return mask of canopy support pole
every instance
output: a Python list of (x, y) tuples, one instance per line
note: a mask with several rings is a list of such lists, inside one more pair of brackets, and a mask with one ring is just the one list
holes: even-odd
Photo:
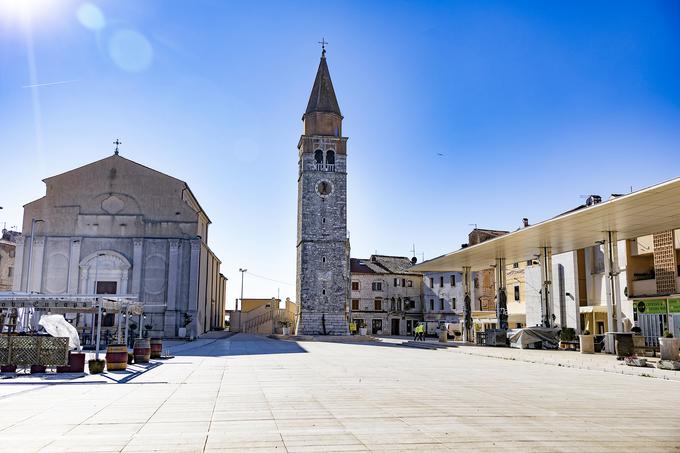
[(99, 360), (100, 337), (101, 333), (102, 313), (102, 305), (101, 300), (98, 300), (98, 308), (97, 313), (98, 313), (96, 337), (96, 344), (95, 349), (96, 347), (95, 360)]
[(542, 247), (540, 255), (541, 278), (542, 282), (541, 297), (542, 322), (545, 327), (551, 327), (553, 323), (552, 316), (552, 305), (551, 301), (552, 295), (552, 253), (550, 247)]
[(500, 329), (507, 330), (508, 326), (507, 302), (506, 297), (506, 258), (496, 258), (495, 263), (495, 275), (496, 297), (496, 310), (497, 328)]
[(128, 334), (129, 336), (129, 307), (130, 306), (126, 305), (125, 312), (125, 321), (124, 342), (127, 348), (128, 346), (129, 348)]
[[(605, 266), (606, 288), (608, 331), (615, 332), (619, 332), (623, 331), (620, 297), (620, 284), (618, 276), (620, 273), (619, 264), (617, 231), (607, 231), (605, 235), (604, 247), (605, 251)], [(613, 354), (613, 344), (610, 350)]]
[(470, 288), (471, 290), (471, 284), (472, 274), (470, 266), (463, 266), (463, 271), (464, 304), (463, 336), (463, 342), (472, 342), (473, 340), (471, 333), (472, 323), (472, 307), (471, 300), (472, 298)]

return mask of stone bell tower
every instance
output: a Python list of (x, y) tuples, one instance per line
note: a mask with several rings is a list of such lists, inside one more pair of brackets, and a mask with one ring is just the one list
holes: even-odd
[(345, 335), (349, 333), (346, 310), (349, 275), (349, 242), (347, 236), (346, 187), (346, 137), (342, 136), (342, 118), (331, 80), (324, 48), (308, 104), (302, 119), (304, 127), (298, 146), (299, 152), (297, 252), (296, 294), (302, 310), (296, 333), (306, 335)]

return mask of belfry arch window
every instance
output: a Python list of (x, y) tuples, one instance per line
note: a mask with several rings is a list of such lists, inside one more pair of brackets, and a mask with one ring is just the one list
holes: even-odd
[(318, 148), (315, 152), (314, 156), (315, 158), (315, 162), (318, 164), (323, 164), (323, 151), (319, 149)]
[(335, 163), (335, 152), (332, 150), (328, 150), (326, 153), (326, 164), (330, 165), (334, 165)]

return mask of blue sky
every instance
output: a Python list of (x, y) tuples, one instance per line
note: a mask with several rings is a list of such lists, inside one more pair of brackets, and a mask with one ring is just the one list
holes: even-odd
[(239, 267), (247, 267), (245, 297), (294, 296), (297, 148), (303, 114), (318, 63), (320, 37), (328, 40), (328, 62), (342, 112), (348, 143), (348, 211), (352, 256), (365, 257), (374, 252), (409, 256), (412, 245), (428, 259), (460, 247), (473, 223), (485, 228), (516, 229), (524, 216), (534, 223), (581, 204), (581, 195), (627, 192), (680, 175), (680, 3), (672, 1), (510, 2), (506, 1), (408, 2), (226, 2), (217, 0), (115, 1), (26, 0), (37, 5), (30, 18), (31, 39), (18, 11), (3, 0), (0, 9), (0, 131), (1, 161), (0, 222), (19, 226), (22, 205), (45, 194), (41, 179), (110, 155), (114, 138), (121, 138), (123, 156), (187, 181), (212, 220), (210, 245), (222, 260), (231, 303), (240, 291)]

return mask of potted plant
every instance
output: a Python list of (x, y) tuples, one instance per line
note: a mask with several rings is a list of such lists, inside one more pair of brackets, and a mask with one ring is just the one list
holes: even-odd
[(282, 328), (282, 334), (287, 336), (290, 335), (290, 321), (288, 320), (283, 320), (279, 322)]
[(105, 360), (101, 359), (93, 359), (88, 361), (88, 366), (90, 374), (98, 374), (103, 372), (106, 362)]
[(367, 335), (367, 328), (365, 323), (363, 320), (359, 320), (358, 323), (358, 325), (359, 335), (363, 336)]
[(579, 341), (580, 351), (583, 354), (594, 354), (594, 336), (590, 334), (590, 330), (585, 329), (579, 337)]
[(150, 331), (153, 329), (153, 325), (151, 324), (145, 324), (144, 327), (143, 337), (146, 338), (150, 337), (149, 336)]
[(663, 336), (659, 338), (661, 360), (667, 360), (680, 361), (680, 338), (674, 338), (672, 333), (666, 330)]
[(183, 338), (187, 336), (187, 328), (192, 321), (192, 316), (188, 313), (185, 312), (183, 315), (183, 319), (182, 321), (183, 327), (178, 328), (178, 336)]

